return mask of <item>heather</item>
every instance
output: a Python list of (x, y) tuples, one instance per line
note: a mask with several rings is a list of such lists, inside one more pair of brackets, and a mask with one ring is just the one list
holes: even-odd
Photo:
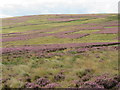
[(120, 77), (118, 71), (118, 54), (119, 46), (120, 42), (118, 42), (118, 27), (117, 14), (68, 14), (64, 15), (41, 15), (25, 16), (9, 18), (3, 18), (3, 29), (1, 34), (2, 36), (2, 61), (0, 65), (2, 66), (2, 78), (0, 78), (0, 84), (3, 86), (0, 88), (36, 88), (34, 89), (43, 88), (85, 88), (90, 89), (88, 88), (95, 89), (116, 89), (116, 90), (120, 88)]

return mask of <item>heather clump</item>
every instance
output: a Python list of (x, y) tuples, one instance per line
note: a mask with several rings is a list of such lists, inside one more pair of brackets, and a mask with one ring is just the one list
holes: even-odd
[(40, 86), (34, 83), (26, 83), (25, 88), (40, 88)]
[(104, 86), (104, 88), (109, 89), (115, 87), (118, 83), (118, 81), (114, 80), (116, 79), (105, 77), (106, 76), (103, 76), (99, 77), (94, 81), (98, 84)]
[(36, 80), (36, 84), (42, 87), (50, 83), (50, 81), (46, 78), (39, 78)]
[(104, 88), (104, 87), (97, 84), (97, 83), (90, 81), (86, 81), (88, 82), (84, 82), (83, 85), (82, 85), (78, 88)]
[(56, 83), (51, 83), (49, 84), (48, 84), (44, 87), (47, 88), (55, 88), (60, 87), (60, 84)]

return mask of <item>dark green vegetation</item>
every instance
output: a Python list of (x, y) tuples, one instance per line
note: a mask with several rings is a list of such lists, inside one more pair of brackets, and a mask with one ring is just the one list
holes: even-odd
[(66, 88), (70, 87), (79, 88), (95, 88), (116, 89), (120, 86), (120, 78), (118, 75), (118, 35), (118, 23), (116, 14), (91, 14), (87, 15), (49, 15), (27, 16), (21, 17), (7, 18), (3, 19), (2, 41), (3, 43), (2, 63), (3, 71), (2, 83), (3, 88)]

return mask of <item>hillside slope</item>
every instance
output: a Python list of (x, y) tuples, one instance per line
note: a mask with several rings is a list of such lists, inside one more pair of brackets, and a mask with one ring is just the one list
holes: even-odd
[(69, 14), (64, 15), (41, 15), (27, 16), (8, 18), (4, 18), (3, 21), (2, 34), (1, 32), (2, 38), (2, 55), (3, 77), (3, 88), (48, 88), (66, 88), (70, 87), (79, 88), (97, 88), (114, 89), (118, 89), (120, 82), (120, 78), (118, 75), (118, 45), (120, 44), (118, 41), (118, 21), (117, 14)]

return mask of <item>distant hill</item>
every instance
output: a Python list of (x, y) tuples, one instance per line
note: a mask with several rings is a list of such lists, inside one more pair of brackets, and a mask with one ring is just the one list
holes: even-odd
[[(54, 15), (41, 15), (25, 16), (8, 18), (4, 18), (3, 21), (3, 28), (2, 32), (3, 34), (3, 45), (5, 46), (7, 42), (9, 42), (8, 46), (9, 45), (23, 45), (42, 44), (46, 44), (65, 43), (74, 43), (97, 42), (113, 42), (117, 41), (117, 32), (118, 21), (117, 20), (117, 14), (64, 14), (58, 14)], [(5, 45), (4, 44), (5, 42)]]

